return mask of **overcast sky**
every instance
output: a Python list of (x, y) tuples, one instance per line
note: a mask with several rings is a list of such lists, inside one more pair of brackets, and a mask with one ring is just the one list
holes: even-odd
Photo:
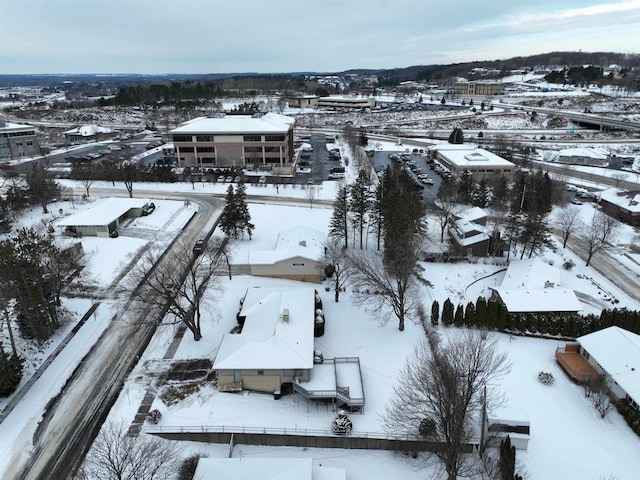
[(0, 73), (200, 73), (313, 71), (330, 72), (356, 68), (391, 68), (415, 65), (501, 59), (555, 51), (568, 51), (640, 53), (640, 1), (571, 0), (203, 0), (0, 0)]

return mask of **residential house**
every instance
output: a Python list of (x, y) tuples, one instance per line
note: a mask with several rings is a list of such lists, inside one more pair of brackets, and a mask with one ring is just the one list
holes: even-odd
[(193, 480), (332, 480), (346, 480), (346, 471), (341, 468), (321, 466), (314, 466), (312, 458), (199, 458)]
[(279, 233), (274, 250), (254, 251), (249, 252), (249, 263), (252, 275), (320, 283), (322, 275), (322, 259), (324, 252), (325, 233), (306, 226), (297, 226)]
[(616, 326), (613, 326), (579, 337), (576, 344), (569, 344), (565, 347), (558, 350), (556, 357), (567, 373), (578, 381), (584, 381), (603, 380), (613, 396), (617, 399), (626, 399), (633, 408), (640, 411), (640, 336)]
[(584, 309), (572, 289), (560, 287), (560, 270), (535, 257), (535, 259), (515, 260), (510, 262), (500, 287), (492, 287), (492, 298), (502, 302), (510, 313), (525, 313), (554, 312), (575, 313)]
[(459, 255), (480, 256), (485, 256), (489, 255), (492, 242), (492, 230), (486, 226), (487, 214), (484, 210), (478, 207), (474, 207), (459, 214), (454, 215), (450, 218), (449, 237), (452, 247)]

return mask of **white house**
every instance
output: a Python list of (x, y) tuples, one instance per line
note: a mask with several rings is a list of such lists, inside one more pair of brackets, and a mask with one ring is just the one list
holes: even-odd
[(500, 287), (492, 288), (494, 297), (504, 304), (509, 313), (522, 312), (577, 312), (584, 309), (572, 289), (560, 287), (560, 270), (538, 259), (528, 259), (526, 260), (515, 260), (510, 263)]
[(242, 328), (241, 333), (230, 333), (224, 335), (219, 346), (213, 367), (218, 373), (218, 384), (221, 391), (231, 391), (245, 389), (271, 393), (279, 391), (283, 383), (290, 383), (297, 379), (304, 381), (308, 380), (310, 371), (314, 364), (315, 289), (311, 287), (299, 287), (286, 289), (253, 287), (248, 289), (241, 303), (241, 309), (237, 318)]
[(250, 251), (249, 256), (249, 263), (252, 275), (296, 280), (319, 283), (322, 275), (322, 258), (324, 254), (325, 233), (306, 226), (297, 226), (279, 233), (274, 250)]
[(346, 480), (346, 472), (342, 468), (319, 466), (314, 466), (312, 458), (200, 458), (194, 476), (194, 480)]
[(580, 347), (579, 352), (594, 368), (599, 374), (604, 375), (604, 381), (614, 396), (618, 399), (626, 399), (635, 409), (640, 410), (640, 335), (631, 332), (616, 326), (612, 326), (605, 329), (588, 334), (576, 339)]

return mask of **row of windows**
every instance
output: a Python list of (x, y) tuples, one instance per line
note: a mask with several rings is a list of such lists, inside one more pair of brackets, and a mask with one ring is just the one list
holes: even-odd
[[(264, 142), (285, 142), (285, 135), (264, 135)], [(193, 142), (193, 136), (191, 135), (173, 135), (173, 142)], [(214, 135), (195, 135), (196, 142), (214, 142), (215, 140)], [(244, 135), (242, 139), (246, 142), (259, 142), (263, 141), (261, 135)]]
[(25, 132), (14, 132), (2, 133), (2, 137), (14, 137), (27, 136), (31, 136), (35, 135), (35, 131), (27, 131)]

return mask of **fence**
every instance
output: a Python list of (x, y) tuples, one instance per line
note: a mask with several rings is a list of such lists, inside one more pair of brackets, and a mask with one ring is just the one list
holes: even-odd
[[(398, 435), (370, 432), (351, 432), (348, 436), (339, 435), (327, 430), (300, 429), (294, 428), (268, 428), (233, 426), (184, 426), (166, 427), (154, 425), (145, 426), (144, 432), (167, 439), (176, 440), (197, 441), (209, 443), (229, 444), (232, 440), (235, 444), (327, 448), (352, 449), (367, 449), (414, 452), (419, 451), (438, 451), (444, 447), (445, 443), (426, 440), (416, 436)], [(462, 445), (463, 453), (471, 453), (476, 443), (467, 443)]]

